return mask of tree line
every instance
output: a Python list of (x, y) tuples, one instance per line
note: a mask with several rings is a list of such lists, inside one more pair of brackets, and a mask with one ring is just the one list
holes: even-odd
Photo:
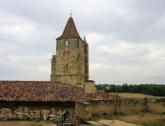
[(131, 84), (127, 85), (129, 84), (118, 85), (114, 85), (102, 84), (98, 84), (97, 86), (96, 84), (96, 89), (100, 90), (104, 90), (104, 92), (111, 93), (109, 92), (117, 93), (115, 92), (122, 93), (140, 93), (147, 94), (155, 96), (165, 96), (165, 85), (151, 84), (141, 84), (137, 85), (135, 84)]

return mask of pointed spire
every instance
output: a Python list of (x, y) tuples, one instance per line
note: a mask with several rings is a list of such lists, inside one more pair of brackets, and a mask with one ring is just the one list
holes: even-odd
[(79, 34), (77, 30), (73, 19), (71, 15), (68, 20), (62, 35), (56, 39), (58, 40), (63, 39), (76, 38), (80, 38)]
[(70, 17), (72, 17), (72, 10), (70, 10)]
[(86, 37), (84, 35), (84, 41), (86, 41)]

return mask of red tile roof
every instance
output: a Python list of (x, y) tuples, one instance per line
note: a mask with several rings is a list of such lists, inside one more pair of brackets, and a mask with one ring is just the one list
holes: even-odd
[(107, 93), (99, 93), (85, 94), (83, 88), (69, 84), (65, 84), (60, 82), (51, 83), (50, 81), (0, 81), (0, 101), (31, 101), (29, 102), (35, 101), (39, 102), (37, 101), (47, 102), (45, 101), (54, 102), (70, 102), (82, 100), (90, 101), (97, 100), (109, 100), (113, 98), (114, 96)]
[(0, 81), (0, 101), (57, 101), (55, 102), (75, 101), (83, 98), (84, 91), (82, 88), (68, 84), (66, 84), (58, 82), (52, 83), (49, 81)]
[(76, 28), (74, 21), (72, 17), (71, 16), (68, 20), (62, 35), (56, 39), (58, 40), (63, 39), (76, 38), (80, 38), (79, 34)]

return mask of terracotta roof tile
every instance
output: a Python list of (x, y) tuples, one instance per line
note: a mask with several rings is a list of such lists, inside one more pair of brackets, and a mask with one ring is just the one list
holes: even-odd
[(0, 81), (0, 101), (60, 101), (64, 102), (65, 101), (75, 101), (80, 99), (83, 98), (84, 91), (82, 88), (68, 84), (60, 83), (61, 82), (52, 83), (49, 81)]
[(71, 16), (68, 20), (62, 35), (56, 39), (58, 40), (63, 39), (76, 38), (80, 38), (79, 34), (76, 28), (74, 21), (72, 17)]
[(47, 102), (45, 101), (62, 102), (70, 102), (82, 100), (92, 101), (93, 100), (109, 100), (113, 98), (114, 96), (107, 93), (101, 93), (85, 94), (83, 89), (80, 87), (68, 84), (66, 84), (58, 82), (52, 83), (49, 81), (0, 81), (0, 101), (40, 101)]

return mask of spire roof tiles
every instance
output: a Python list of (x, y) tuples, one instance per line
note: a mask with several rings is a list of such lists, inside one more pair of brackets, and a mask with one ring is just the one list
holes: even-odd
[(74, 21), (72, 17), (71, 16), (68, 20), (64, 30), (61, 36), (56, 39), (58, 40), (63, 39), (76, 38), (80, 38), (79, 34), (76, 28)]

